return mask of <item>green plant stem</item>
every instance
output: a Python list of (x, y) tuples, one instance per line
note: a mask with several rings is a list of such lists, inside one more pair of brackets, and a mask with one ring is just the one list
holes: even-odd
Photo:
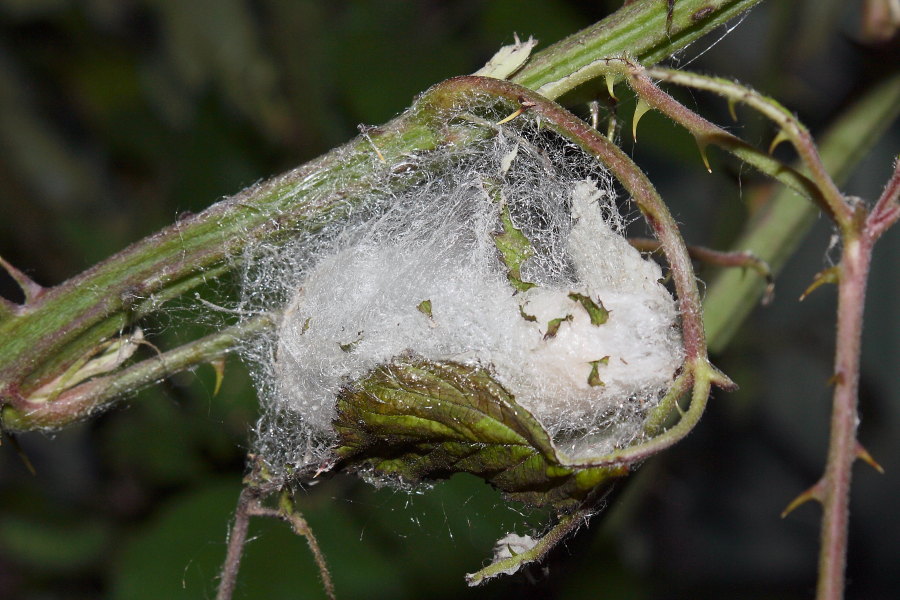
[(569, 514), (565, 514), (560, 517), (558, 522), (551, 530), (541, 537), (533, 547), (526, 551), (495, 562), (476, 572), (466, 576), (467, 583), (471, 586), (477, 586), (486, 580), (503, 574), (509, 571), (515, 571), (523, 565), (540, 561), (555, 547), (574, 532), (577, 528), (588, 520), (592, 514), (592, 509), (582, 509)]
[(724, 79), (661, 68), (650, 68), (645, 71), (648, 77), (678, 84), (684, 86), (713, 92), (726, 98), (731, 102), (741, 102), (749, 105), (775, 123), (780, 128), (769, 151), (782, 139), (790, 140), (799, 154), (804, 165), (808, 168), (818, 193), (813, 197), (822, 203), (824, 210), (843, 226), (848, 225), (852, 217), (852, 212), (845, 202), (842, 194), (828, 173), (808, 130), (797, 118), (779, 103), (741, 85)]
[(110, 375), (95, 377), (63, 391), (54, 400), (37, 402), (23, 402), (16, 405), (7, 405), (2, 408), (2, 419), (5, 427), (15, 430), (57, 427), (61, 421), (88, 415), (93, 411), (100, 410), (123, 394), (135, 392), (168, 376), (223, 357), (232, 351), (242, 340), (271, 327), (274, 321), (272, 316), (263, 314), (158, 355), (133, 364)]
[(670, 4), (663, 0), (639, 0), (624, 6), (609, 17), (535, 55), (510, 81), (537, 91), (548, 98), (555, 99), (592, 79), (581, 70), (600, 58), (630, 55), (646, 65), (654, 64), (670, 56), (707, 33), (757, 4), (761, 0), (679, 0)]
[[(822, 136), (819, 150), (824, 166), (838, 185), (842, 184), (865, 154), (891, 125), (900, 113), (900, 75), (895, 75), (867, 93), (842, 115)], [(802, 241), (819, 214), (818, 208), (789, 189), (780, 189), (774, 197), (751, 218), (744, 232), (731, 247), (736, 250), (749, 251), (768, 264), (774, 273), (778, 272)], [(716, 352), (723, 350), (764, 294), (766, 285), (762, 278), (728, 268), (720, 272), (709, 282), (704, 303), (704, 319), (710, 350)]]
[[(439, 134), (424, 125), (425, 115), (413, 110), (312, 162), (256, 186), (165, 229), (56, 287), (43, 289), (24, 305), (13, 307), (4, 302), (0, 311), (0, 405), (22, 408), (32, 392), (51, 381), (106, 340), (119, 334), (144, 316), (158, 310), (163, 303), (234, 269), (242, 252), (257, 241), (285, 236), (297, 229), (313, 230), (341, 218), (361, 203), (371, 186), (378, 164), (384, 172), (406, 160), (406, 153), (431, 150), (443, 142)], [(664, 58), (759, 0), (710, 1), (679, 0), (672, 15), (665, 13), (666, 2), (644, 0), (630, 4), (586, 31), (574, 35), (540, 53), (515, 77), (532, 89), (567, 77), (583, 65), (609, 53), (630, 53), (650, 62)], [(42, 426), (62, 426), (91, 409), (86, 405), (78, 415), (57, 414), (51, 423), (26, 410)], [(16, 427), (29, 428), (27, 420), (19, 420)], [(370, 160), (376, 149), (381, 163)]]

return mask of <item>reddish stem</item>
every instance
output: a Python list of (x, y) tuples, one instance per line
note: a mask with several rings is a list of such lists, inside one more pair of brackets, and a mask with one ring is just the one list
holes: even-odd
[(873, 208), (867, 220), (866, 230), (873, 242), (889, 228), (900, 219), (900, 159), (895, 164), (895, 168), (892, 176), (879, 199)]
[(867, 235), (857, 236), (845, 236), (838, 297), (837, 334), (835, 365), (835, 381), (828, 460), (824, 477), (825, 483), (822, 500), (824, 511), (822, 522), (819, 573), (817, 596), (819, 600), (838, 600), (844, 595), (849, 502), (852, 468), (856, 458), (858, 417), (857, 408), (861, 340), (866, 284), (871, 259), (872, 239)]

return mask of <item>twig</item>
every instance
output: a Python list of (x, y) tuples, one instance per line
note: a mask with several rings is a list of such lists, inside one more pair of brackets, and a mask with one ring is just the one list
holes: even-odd
[(892, 176), (879, 199), (871, 211), (867, 220), (866, 231), (874, 243), (883, 233), (900, 219), (900, 158), (895, 163), (895, 168)]
[[(245, 486), (240, 493), (234, 518), (234, 522), (228, 540), (226, 557), (222, 569), (216, 600), (231, 600), (236, 584), (237, 577), (246, 542), (250, 517), (263, 517), (274, 518), (289, 523), (296, 534), (305, 538), (318, 568), (323, 587), (330, 600), (336, 600), (335, 590), (324, 555), (312, 530), (300, 512), (296, 509), (291, 492), (286, 486), (279, 491), (275, 482), (260, 483), (260, 465), (251, 454), (249, 461), (254, 464), (254, 471), (245, 481)], [(279, 492), (278, 508), (271, 508), (263, 505), (263, 499)]]
[(247, 535), (251, 513), (251, 506), (258, 503), (258, 489), (248, 486), (243, 488), (239, 496), (233, 524), (228, 540), (226, 557), (222, 569), (216, 600), (232, 600)]
[(273, 315), (263, 314), (251, 318), (241, 323), (134, 364), (110, 374), (96, 377), (62, 391), (51, 401), (30, 402), (28, 398), (16, 398), (3, 409), (3, 428), (15, 431), (41, 428), (56, 429), (103, 409), (112, 401), (126, 392), (133, 392), (173, 374), (227, 355), (245, 339), (273, 326)]
[(845, 240), (841, 262), (841, 277), (838, 294), (837, 333), (834, 380), (835, 384), (828, 455), (821, 501), (824, 509), (822, 520), (821, 541), (817, 595), (818, 600), (840, 600), (844, 593), (850, 487), (853, 464), (856, 458), (858, 415), (857, 407), (862, 326), (866, 284), (871, 256), (871, 242), (864, 237), (854, 240)]
[[(768, 264), (753, 253), (745, 250), (739, 251), (720, 251), (696, 245), (687, 245), (688, 253), (691, 258), (710, 264), (725, 267), (750, 268), (766, 281), (766, 289), (761, 304), (766, 305), (770, 303), (774, 294), (774, 278), (771, 269)], [(643, 252), (656, 252), (660, 246), (658, 241), (647, 238), (628, 238), (630, 245)]]

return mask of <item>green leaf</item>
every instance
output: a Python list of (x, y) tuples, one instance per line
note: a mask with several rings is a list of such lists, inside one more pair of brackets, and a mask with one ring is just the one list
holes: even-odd
[(599, 365), (608, 365), (609, 360), (609, 356), (606, 356), (598, 360), (590, 361), (591, 367), (591, 371), (588, 377), (588, 384), (593, 387), (598, 386), (604, 386), (605, 384), (599, 376)]
[(519, 291), (525, 291), (535, 286), (534, 283), (526, 282), (521, 279), (521, 265), (533, 255), (534, 251), (528, 238), (513, 224), (508, 206), (504, 204), (500, 218), (503, 232), (493, 234), (494, 242), (501, 255), (501, 259), (508, 271), (508, 279), (515, 289)]
[(417, 309), (423, 314), (430, 318), (432, 317), (432, 302), (429, 298), (421, 302), (417, 305)]
[(501, 490), (511, 499), (535, 506), (551, 506), (559, 510), (570, 510), (580, 505), (597, 486), (628, 472), (626, 467), (581, 469), (563, 465), (550, 438), (538, 421), (483, 369), (451, 362), (436, 363), (418, 359), (403, 359), (377, 368), (366, 377), (341, 391), (337, 401), (338, 416), (334, 425), (340, 439), (336, 451), (341, 460), (337, 468), (350, 470), (369, 469), (380, 475), (414, 483), (432, 479), (443, 479), (460, 472), (474, 474)]
[(563, 322), (570, 322), (573, 320), (573, 316), (571, 314), (567, 314), (566, 316), (553, 319), (548, 322), (548, 326), (545, 334), (543, 339), (545, 340), (550, 339), (554, 337), (558, 334), (559, 329)]
[(571, 293), (567, 296), (573, 300), (580, 303), (589, 314), (592, 325), (597, 326), (604, 324), (608, 319), (609, 313), (603, 305), (602, 301), (595, 302), (588, 296), (577, 293)]

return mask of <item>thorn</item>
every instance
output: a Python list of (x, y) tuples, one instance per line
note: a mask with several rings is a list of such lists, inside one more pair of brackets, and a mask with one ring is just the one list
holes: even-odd
[(646, 102), (642, 99), (639, 98), (636, 105), (634, 114), (633, 119), (633, 138), (635, 142), (637, 141), (636, 137), (636, 133), (637, 127), (639, 121), (652, 107)]
[(614, 92), (615, 80), (615, 75), (611, 73), (607, 73), (605, 76), (605, 80), (608, 92), (610, 97), (614, 100), (618, 101), (618, 99)]
[(765, 287), (761, 301), (762, 306), (767, 306), (771, 304), (774, 299), (775, 293), (775, 284), (770, 275), (767, 279), (766, 287)]
[(529, 109), (535, 106), (535, 103), (520, 98), (520, 107), (510, 115), (499, 121), (494, 125), (501, 125), (513, 120), (517, 117), (521, 115)]
[(736, 113), (736, 109), (737, 101), (733, 98), (728, 98), (727, 102), (729, 114), (733, 121), (737, 122), (738, 120)]
[(385, 158), (378, 147), (372, 139), (368, 132), (375, 128), (361, 124), (360, 123), (357, 127), (361, 134), (368, 142), (374, 150), (377, 156), (382, 163), (386, 163), (387, 162)]
[[(16, 437), (7, 432), (3, 432), (9, 441), (14, 450), (22, 461), (25, 466), (32, 476), (36, 476), (36, 470), (33, 464), (30, 460), (25, 452), (20, 445)], [(1, 437), (0, 441), (2, 441)]]
[(318, 477), (323, 473), (330, 471), (335, 465), (335, 462), (332, 460), (326, 460), (319, 465), (316, 470), (312, 478), (314, 479)]
[(781, 143), (785, 141), (789, 141), (790, 137), (784, 129), (781, 129), (772, 141), (767, 152), (771, 155), (776, 147)]
[(739, 386), (729, 377), (723, 372), (710, 363), (709, 365), (712, 370), (710, 379), (711, 383), (723, 390), (730, 392), (738, 390)]
[(35, 300), (44, 292), (45, 288), (33, 280), (27, 275), (12, 265), (0, 256), (0, 266), (7, 271), (10, 276), (14, 279), (19, 286), (25, 297), (25, 303)]
[(704, 164), (708, 172), (712, 174), (712, 170), (707, 156), (706, 149), (708, 142), (704, 140), (701, 136), (695, 136), (695, 141), (696, 141)]
[(213, 396), (217, 396), (221, 388), (221, 385), (224, 378), (225, 362), (224, 357), (213, 360), (209, 363), (215, 371), (215, 381), (213, 393)]
[(855, 450), (856, 458), (863, 461), (869, 465), (879, 473), (883, 475), (885, 471), (881, 465), (876, 461), (874, 459), (868, 451), (857, 441)]
[(823, 480), (819, 480), (816, 484), (800, 494), (782, 511), (781, 518), (784, 518), (799, 506), (809, 501), (813, 501), (822, 502), (822, 494)]
[(826, 384), (829, 388), (843, 383), (844, 379), (842, 374), (838, 372), (833, 374), (827, 381)]
[(799, 299), (802, 302), (812, 291), (825, 284), (837, 284), (840, 280), (840, 266), (834, 266), (819, 272), (814, 277), (813, 281), (801, 295)]
[(497, 122), (496, 125), (501, 125), (511, 121), (525, 112), (523, 108), (520, 108), (513, 112), (513, 113)]

